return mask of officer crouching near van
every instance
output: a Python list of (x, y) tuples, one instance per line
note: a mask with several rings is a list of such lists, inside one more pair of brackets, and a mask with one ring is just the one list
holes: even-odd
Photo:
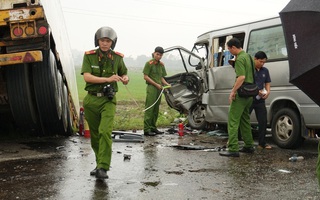
[(110, 168), (112, 149), (112, 134), (116, 105), (116, 93), (118, 90), (117, 82), (121, 81), (125, 85), (128, 83), (129, 79), (127, 75), (127, 68), (123, 60), (123, 55), (114, 51), (117, 40), (117, 34), (111, 27), (102, 27), (96, 31), (95, 36), (94, 43), (96, 47), (99, 46), (98, 49), (85, 52), (81, 73), (83, 76), (86, 83), (85, 88), (88, 92), (83, 101), (85, 116), (89, 126), (91, 138), (91, 146), (95, 154), (96, 164), (96, 168), (90, 172), (90, 175), (94, 175), (100, 179), (104, 179), (108, 178), (107, 172)]

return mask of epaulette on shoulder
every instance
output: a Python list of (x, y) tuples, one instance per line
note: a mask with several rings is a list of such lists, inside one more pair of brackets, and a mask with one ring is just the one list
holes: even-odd
[(124, 54), (123, 54), (119, 52), (116, 52), (115, 50), (115, 54), (120, 56), (123, 57), (124, 57)]
[(96, 50), (89, 50), (91, 51), (86, 51), (85, 54), (88, 55), (95, 54), (96, 52)]
[(151, 65), (155, 62), (152, 60), (150, 60), (149, 63)]

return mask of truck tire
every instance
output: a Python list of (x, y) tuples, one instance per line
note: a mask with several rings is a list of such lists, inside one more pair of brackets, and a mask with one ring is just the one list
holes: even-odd
[(50, 50), (44, 50), (43, 53), (43, 62), (33, 63), (33, 76), (34, 88), (38, 110), (41, 121), (44, 134), (59, 134), (55, 131), (59, 131), (59, 127), (57, 127), (61, 118), (62, 109), (61, 102), (61, 89), (59, 86), (57, 78), (59, 75), (57, 68), (57, 64), (55, 58), (53, 54)]
[(63, 96), (62, 103), (63, 109), (61, 121), (62, 121), (64, 134), (68, 136), (72, 135), (73, 133), (71, 117), (70, 112), (69, 100), (68, 93), (66, 85), (62, 82), (62, 98)]
[(272, 136), (274, 141), (279, 147), (289, 149), (294, 149), (298, 147), (302, 144), (304, 140), (300, 133), (301, 127), (300, 118), (298, 113), (292, 109), (288, 108), (282, 108), (275, 114), (272, 123)]
[(206, 109), (205, 105), (201, 104), (197, 104), (191, 108), (188, 114), (188, 123), (191, 128), (198, 129), (200, 130), (205, 128), (207, 123), (205, 120)]
[(57, 124), (55, 128), (57, 133), (61, 133), (61, 135), (65, 135), (66, 131), (67, 133), (68, 125), (68, 112), (67, 112), (69, 108), (68, 101), (68, 97), (66, 93), (67, 93), (67, 90), (62, 77), (61, 73), (58, 70), (57, 75), (57, 83), (59, 90), (60, 95), (59, 95), (61, 98), (60, 103), (61, 117)]
[(37, 111), (33, 93), (33, 89), (30, 82), (29, 67), (27, 64), (17, 64), (19, 65), (14, 65), (6, 68), (7, 88), (8, 96), (11, 112), (14, 118), (16, 125), (20, 128), (28, 130), (38, 129), (38, 122)]

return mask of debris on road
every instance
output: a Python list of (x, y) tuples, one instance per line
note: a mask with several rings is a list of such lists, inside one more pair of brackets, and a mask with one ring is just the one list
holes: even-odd
[(121, 131), (112, 131), (112, 138), (114, 142), (144, 142), (144, 135), (140, 133), (141, 134), (134, 132), (136, 133), (131, 132)]
[(123, 157), (124, 157), (124, 161), (129, 161), (131, 159), (131, 155), (127, 154), (124, 154)]

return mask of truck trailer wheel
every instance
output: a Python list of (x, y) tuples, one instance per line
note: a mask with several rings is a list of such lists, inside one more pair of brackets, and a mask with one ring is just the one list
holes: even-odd
[(207, 123), (205, 120), (205, 115), (206, 109), (205, 105), (199, 104), (198, 104), (194, 106), (190, 109), (188, 116), (188, 123), (190, 127), (196, 129), (200, 129), (198, 130), (204, 129)]
[(66, 136), (67, 135), (72, 135), (73, 132), (72, 125), (71, 117), (70, 112), (69, 100), (67, 88), (63, 81), (62, 82), (62, 104), (63, 110), (61, 119), (63, 126), (63, 130)]
[(281, 108), (275, 115), (272, 122), (272, 136), (274, 141), (279, 147), (284, 148), (292, 149), (296, 148), (300, 146), (304, 140), (300, 133), (301, 127), (300, 119), (298, 113), (295, 111), (289, 108)]
[(35, 100), (33, 94), (33, 90), (31, 82), (30, 84), (29, 67), (27, 64), (21, 64), (17, 65), (13, 65), (6, 68), (7, 89), (9, 102), (12, 114), (16, 123), (18, 127), (25, 129), (33, 130), (38, 128), (38, 120), (36, 107)]
[(43, 62), (33, 63), (33, 77), (34, 87), (37, 104), (38, 109), (44, 133), (47, 134), (58, 134), (57, 131), (61, 130), (59, 126), (62, 112), (61, 93), (61, 87), (59, 86), (60, 82), (58, 84), (58, 79), (59, 74), (57, 68), (57, 64), (55, 58), (53, 54), (50, 50), (45, 50), (47, 51), (43, 51)]

